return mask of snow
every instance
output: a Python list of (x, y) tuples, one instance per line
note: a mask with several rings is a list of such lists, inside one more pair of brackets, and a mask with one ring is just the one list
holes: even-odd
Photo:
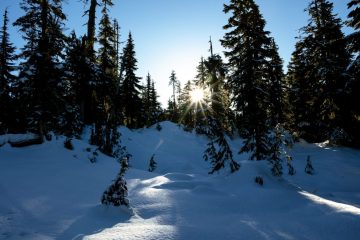
[(10, 134), (0, 135), (0, 146), (1, 146), (7, 143), (14, 143), (19, 142), (30, 141), (35, 139), (39, 137), (35, 134), (31, 133), (26, 133), (28, 134)]
[[(101, 195), (118, 173), (120, 165), (115, 159), (99, 154), (96, 163), (91, 163), (89, 159), (95, 149), (84, 140), (73, 140), (74, 151), (63, 148), (64, 137), (59, 137), (43, 144), (20, 148), (12, 148), (7, 142), (10, 136), (0, 136), (4, 144), (0, 149), (0, 239), (124, 239), (128, 240), (139, 239), (282, 239), (286, 240), (297, 239), (358, 239), (360, 235), (360, 151), (348, 148), (330, 147), (325, 144), (310, 144), (303, 142), (297, 143), (290, 152), (294, 159), (293, 163), (297, 172), (293, 177), (286, 174), (280, 178), (272, 177), (267, 161), (248, 161), (248, 155), (234, 155), (234, 159), (242, 164), (240, 170), (231, 175), (228, 168), (209, 176), (210, 163), (204, 161), (202, 157), (207, 141), (205, 137), (183, 131), (181, 127), (169, 122), (161, 122), (162, 130), (158, 131), (154, 127), (133, 131), (121, 127), (122, 141), (132, 155), (129, 162), (131, 167), (125, 176), (128, 184), (131, 209), (100, 206)], [(304, 171), (308, 154), (316, 171), (314, 175), (308, 175)], [(157, 167), (153, 173), (147, 171), (150, 159), (154, 153)], [(229, 143), (235, 154), (241, 145), (241, 139), (234, 139)], [(264, 186), (257, 185), (254, 180), (256, 176), (261, 176), (264, 180)], [(16, 136), (16, 139), (26, 139), (30, 136)]]

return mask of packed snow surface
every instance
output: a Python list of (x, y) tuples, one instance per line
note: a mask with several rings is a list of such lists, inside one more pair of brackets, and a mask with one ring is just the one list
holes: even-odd
[[(134, 240), (182, 239), (186, 240), (213, 239), (262, 239), (266, 240), (279, 239), (287, 240), (304, 239), (333, 239), (356, 240), (360, 239), (360, 151), (347, 148), (328, 147), (301, 142), (296, 144), (290, 152), (294, 159), (293, 163), (297, 172), (293, 177), (286, 174), (282, 177), (272, 177), (267, 161), (248, 161), (248, 156), (236, 154), (241, 144), (241, 139), (230, 140), (235, 160), (241, 164), (240, 171), (230, 175), (228, 168), (209, 176), (210, 164), (201, 159), (207, 143), (206, 137), (183, 131), (181, 127), (169, 122), (162, 122), (162, 131), (157, 131), (155, 127), (133, 131), (121, 127), (122, 142), (133, 156), (130, 159), (131, 169), (126, 173), (131, 209), (100, 206), (100, 199), (103, 192), (117, 175), (120, 166), (116, 160), (99, 154), (96, 163), (90, 163), (95, 147), (88, 144), (86, 140), (73, 140), (74, 150), (65, 149), (63, 143), (65, 138), (59, 137), (43, 144), (20, 148), (13, 148), (7, 143), (0, 148), (0, 239), (32, 239), (37, 240), (60, 239), (115, 239)], [(315, 171), (315, 175), (309, 175), (304, 172), (307, 155), (310, 155)], [(147, 171), (150, 158), (154, 153), (157, 169), (151, 173)], [(263, 187), (253, 181), (256, 176), (261, 176), (264, 181)]]

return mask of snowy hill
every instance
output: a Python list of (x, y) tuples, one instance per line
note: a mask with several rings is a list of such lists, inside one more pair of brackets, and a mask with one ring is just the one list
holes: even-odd
[[(152, 239), (287, 239), (339, 239), (358, 240), (360, 235), (360, 151), (346, 148), (329, 148), (302, 142), (295, 145), (291, 153), (294, 158), (294, 166), (297, 172), (295, 176), (272, 177), (267, 161), (247, 161), (248, 156), (235, 154), (241, 143), (240, 139), (233, 140), (230, 144), (234, 152), (235, 160), (241, 164), (240, 171), (230, 175), (227, 170), (222, 170), (219, 174), (209, 175), (210, 164), (201, 159), (207, 142), (205, 137), (186, 132), (173, 123), (163, 121), (161, 132), (153, 128), (132, 131), (121, 127), (122, 142), (133, 156), (130, 160), (131, 169), (127, 172), (126, 177), (128, 183), (131, 211), (121, 208), (100, 206), (101, 195), (118, 173), (119, 165), (114, 159), (99, 154), (96, 164), (89, 161), (95, 149), (84, 141), (74, 140), (74, 150), (68, 150), (63, 147), (64, 137), (43, 144), (22, 148), (12, 148), (8, 143), (0, 148), (0, 239)], [(310, 155), (315, 169), (315, 175), (309, 175), (304, 172), (307, 155)], [(147, 171), (150, 158), (154, 153), (158, 168), (152, 174)], [(253, 181), (256, 176), (262, 176), (265, 184), (261, 186)]]

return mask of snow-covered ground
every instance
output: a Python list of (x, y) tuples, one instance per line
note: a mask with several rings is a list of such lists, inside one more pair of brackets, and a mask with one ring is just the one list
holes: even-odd
[[(100, 201), (101, 195), (118, 173), (120, 165), (113, 159), (99, 154), (96, 164), (89, 161), (95, 149), (84, 141), (74, 140), (74, 150), (68, 150), (63, 147), (64, 138), (59, 138), (45, 144), (21, 148), (12, 148), (8, 143), (0, 148), (0, 239), (137, 239), (141, 240), (176, 239), (193, 240), (204, 239), (282, 239), (286, 240), (299, 239), (337, 239), (356, 240), (360, 239), (360, 151), (346, 148), (331, 148), (302, 142), (295, 145), (291, 153), (294, 158), (294, 165), (297, 172), (295, 176), (284, 174), (283, 178), (272, 177), (267, 161), (248, 161), (247, 156), (235, 154), (242, 142), (237, 138), (230, 143), (233, 149), (235, 158), (241, 165), (240, 170), (232, 175), (223, 169), (219, 174), (209, 175), (210, 164), (204, 161), (202, 157), (207, 141), (205, 137), (186, 132), (176, 125), (169, 122), (163, 122), (160, 133), (154, 128), (131, 131), (125, 128), (121, 129), (123, 143), (133, 156), (130, 160), (131, 168), (126, 175), (129, 191), (129, 198), (132, 210), (101, 206)], [(310, 176), (304, 172), (307, 155), (310, 155), (316, 174)], [(150, 158), (154, 153), (158, 168), (152, 174), (147, 171)], [(265, 184), (261, 186), (254, 182), (255, 176), (262, 176)]]

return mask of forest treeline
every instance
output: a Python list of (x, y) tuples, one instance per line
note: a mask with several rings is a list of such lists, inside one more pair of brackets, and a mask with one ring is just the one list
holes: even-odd
[[(167, 119), (182, 124), (188, 130), (195, 130), (200, 134), (206, 134), (210, 140), (203, 157), (212, 163), (211, 173), (229, 165), (231, 171), (239, 170), (240, 165), (233, 160), (233, 156), (227, 141), (228, 136), (240, 135), (245, 141), (238, 152), (251, 152), (250, 158), (258, 160), (267, 159), (271, 162), (274, 175), (282, 175), (281, 161), (285, 159), (291, 173), (291, 157), (286, 154), (286, 146), (290, 144), (288, 137), (302, 138), (310, 142), (320, 142), (328, 140), (333, 144), (360, 146), (360, 30), (360, 0), (352, 0), (347, 3), (349, 11), (347, 22), (342, 22), (333, 11), (333, 4), (327, 0), (310, 0), (307, 9), (309, 23), (301, 29), (286, 75), (283, 69), (283, 62), (278, 53), (278, 47), (270, 31), (266, 30), (266, 22), (254, 0), (230, 0), (223, 10), (230, 16), (224, 28), (226, 32), (220, 41), (225, 50), (223, 59), (221, 55), (213, 52), (211, 40), (209, 56), (200, 59), (196, 76), (181, 87), (175, 71), (169, 74), (169, 84), (173, 93), (165, 110), (161, 107), (154, 81), (149, 73), (145, 78), (145, 84), (137, 74), (137, 63), (134, 40), (129, 32), (124, 48), (120, 49), (120, 27), (118, 21), (109, 16), (110, 8), (114, 5), (114, 0), (84, 0), (87, 19), (87, 33), (79, 37), (74, 30), (69, 35), (65, 35), (66, 16), (62, 9), (63, 0), (21, 0), (23, 15), (11, 24), (8, 18), (8, 9), (4, 10), (0, 36), (0, 134), (32, 132), (38, 135), (40, 142), (50, 138), (50, 133), (65, 135), (69, 138), (79, 137), (85, 125), (91, 127), (92, 133), (89, 141), (104, 153), (113, 156), (119, 154), (120, 136), (117, 127), (123, 125), (133, 129), (147, 127)], [(18, 51), (10, 40), (9, 27), (17, 27), (26, 43)], [(353, 28), (353, 33), (347, 36), (341, 31), (344, 24)], [(195, 102), (191, 95), (194, 90), (202, 91), (203, 96)], [(100, 21), (96, 25), (96, 16), (100, 16)]]

